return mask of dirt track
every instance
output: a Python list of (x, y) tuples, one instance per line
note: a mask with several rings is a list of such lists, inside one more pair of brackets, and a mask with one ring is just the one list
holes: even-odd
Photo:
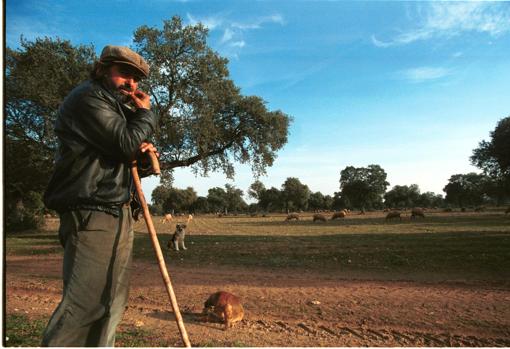
[[(510, 346), (510, 285), (477, 285), (462, 283), (423, 283), (399, 281), (367, 281), (343, 280), (334, 275), (311, 275), (303, 271), (290, 273), (227, 269), (216, 270), (172, 268), (171, 273), (177, 297), (191, 341), (194, 346), (214, 345), (219, 346), (241, 345), (246, 346)], [(60, 298), (61, 286), (60, 276), (61, 256), (8, 257), (6, 267), (6, 313), (21, 313), (38, 318), (48, 318)], [(134, 266), (129, 305), (120, 328), (137, 327), (156, 334), (171, 346), (181, 346), (178, 332), (157, 265), (137, 262)], [(201, 323), (199, 315), (203, 303), (209, 294), (221, 289), (234, 293), (242, 299), (246, 312), (245, 319), (229, 331), (223, 331), (219, 323)]]

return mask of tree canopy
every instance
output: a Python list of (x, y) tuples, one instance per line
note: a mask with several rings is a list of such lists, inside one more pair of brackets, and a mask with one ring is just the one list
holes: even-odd
[(446, 202), (456, 205), (459, 207), (464, 207), (468, 205), (478, 205), (482, 204), (484, 200), (485, 186), (489, 178), (482, 174), (472, 172), (467, 174), (456, 174), (451, 176), (448, 183), (443, 190), (446, 194)]
[(145, 58), (151, 67), (150, 77), (142, 83), (154, 99), (153, 109), (160, 115), (158, 128), (154, 136), (154, 140), (161, 154), (162, 169), (169, 174), (174, 167), (190, 166), (197, 173), (206, 174), (210, 171), (223, 171), (230, 179), (234, 174), (233, 162), (250, 163), (255, 175), (264, 174), (266, 167), (272, 165), (278, 151), (286, 144), (290, 117), (281, 111), (268, 111), (263, 100), (256, 96), (243, 96), (230, 78), (227, 66), (228, 61), (208, 47), (206, 41), (208, 30), (201, 24), (184, 26), (179, 17), (174, 17), (170, 20), (165, 21), (162, 29), (145, 26), (138, 27), (134, 35), (135, 49)]
[(326, 204), (324, 195), (320, 192), (314, 192), (309, 195), (308, 204), (308, 208), (311, 210), (315, 210), (324, 209)]
[(415, 206), (418, 202), (420, 197), (420, 191), (418, 185), (413, 184), (409, 186), (405, 185), (396, 185), (390, 190), (384, 194), (384, 202), (387, 207), (407, 208)]
[(6, 47), (6, 78), (5, 82), (6, 94), (5, 106), (6, 116), (6, 136), (13, 140), (36, 144), (44, 154), (54, 151), (56, 144), (53, 127), (58, 107), (70, 90), (88, 77), (89, 71), (96, 57), (92, 46), (74, 46), (68, 41), (63, 41), (59, 39), (39, 38), (32, 42), (21, 38), (21, 49), (15, 50)]
[(441, 194), (437, 194), (433, 192), (428, 191), (421, 194), (418, 200), (419, 201), (415, 203), (415, 206), (426, 207), (426, 208), (443, 207), (445, 202), (444, 198)]
[(308, 200), (311, 193), (307, 185), (301, 183), (298, 178), (288, 177), (282, 186), (282, 197), (287, 211), (292, 210), (306, 210), (308, 206)]
[(495, 198), (500, 205), (508, 197), (510, 197), (510, 116), (500, 120), (494, 130), (490, 134), (491, 138), (490, 141), (482, 140), (477, 148), (473, 150), (473, 154), (470, 158), (472, 164), (483, 170), (484, 173), (492, 179), (492, 183), (489, 185), (488, 190), (491, 196)]
[(257, 180), (251, 184), (248, 190), (248, 196), (256, 200), (260, 200), (262, 195), (266, 189), (264, 185), (260, 180)]
[(435, 207), (439, 207), (444, 205), (444, 200), (442, 195), (429, 192), (420, 193), (419, 185), (413, 184), (409, 186), (405, 185), (396, 185), (384, 195), (384, 203), (386, 207), (399, 208), (424, 207), (428, 208)]
[[(40, 38), (33, 41), (22, 40), (20, 49), (14, 50), (6, 47), (5, 56), (6, 67), (5, 74), (5, 103), (4, 107), (5, 127), (5, 187), (6, 219), (8, 228), (12, 228), (22, 220), (27, 221), (21, 211), (27, 211), (26, 217), (42, 213), (43, 205), (41, 198), (52, 171), (56, 141), (53, 128), (58, 106), (73, 87), (87, 78), (90, 68), (96, 57), (93, 48), (89, 46), (73, 46), (69, 41), (55, 40), (48, 38)], [(28, 227), (24, 222), (20, 227)]]
[(258, 204), (260, 208), (266, 211), (277, 211), (283, 209), (285, 206), (282, 192), (278, 189), (274, 187), (270, 188), (262, 191), (260, 195)]
[(209, 209), (218, 212), (223, 212), (225, 213), (242, 211), (246, 209), (247, 205), (243, 199), (243, 191), (230, 184), (226, 184), (224, 189), (220, 187), (216, 187), (208, 189), (208, 193), (207, 200)]
[(470, 159), (473, 164), (483, 170), (487, 174), (493, 177), (498, 177), (502, 175), (510, 176), (510, 116), (500, 120), (494, 130), (490, 132), (491, 138), (490, 142), (484, 140), (479, 143), (479, 147), (473, 150), (473, 154)]
[(181, 213), (191, 212), (194, 205), (198, 197), (196, 191), (192, 187), (188, 187), (185, 189), (181, 189), (160, 185), (153, 190), (152, 195), (152, 199), (153, 207), (160, 213), (176, 212)]
[(361, 209), (378, 208), (382, 206), (382, 197), (384, 194), (389, 183), (386, 181), (387, 175), (383, 168), (378, 165), (370, 165), (367, 167), (361, 167), (357, 168), (352, 166), (348, 166), (340, 172), (340, 185), (341, 195), (345, 203), (350, 207)]

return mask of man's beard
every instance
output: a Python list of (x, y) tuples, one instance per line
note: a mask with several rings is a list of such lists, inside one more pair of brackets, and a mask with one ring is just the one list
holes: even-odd
[(133, 101), (130, 95), (127, 95), (121, 92), (123, 90), (129, 92), (133, 92), (130, 86), (128, 85), (123, 85), (119, 87), (115, 86), (108, 77), (103, 78), (103, 83), (108, 90), (118, 102), (122, 104), (126, 104)]

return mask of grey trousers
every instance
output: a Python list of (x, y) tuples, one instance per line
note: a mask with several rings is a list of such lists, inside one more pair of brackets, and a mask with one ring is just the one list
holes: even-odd
[(59, 231), (59, 238), (65, 249), (63, 263), (63, 298), (51, 317), (43, 335), (42, 346), (74, 347), (95, 346), (114, 346), (116, 328), (121, 319), (127, 304), (131, 269), (133, 240), (134, 236), (130, 207), (122, 207), (119, 218), (99, 211), (77, 210), (62, 214)]

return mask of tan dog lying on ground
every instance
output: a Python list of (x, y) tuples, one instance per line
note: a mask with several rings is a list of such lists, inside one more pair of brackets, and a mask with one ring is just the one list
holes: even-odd
[(202, 312), (206, 317), (206, 321), (210, 321), (211, 314), (215, 318), (222, 321), (225, 325), (224, 331), (233, 326), (234, 323), (242, 320), (244, 315), (244, 310), (240, 302), (239, 298), (232, 294), (224, 291), (220, 291), (211, 295), (204, 304), (204, 308)]

